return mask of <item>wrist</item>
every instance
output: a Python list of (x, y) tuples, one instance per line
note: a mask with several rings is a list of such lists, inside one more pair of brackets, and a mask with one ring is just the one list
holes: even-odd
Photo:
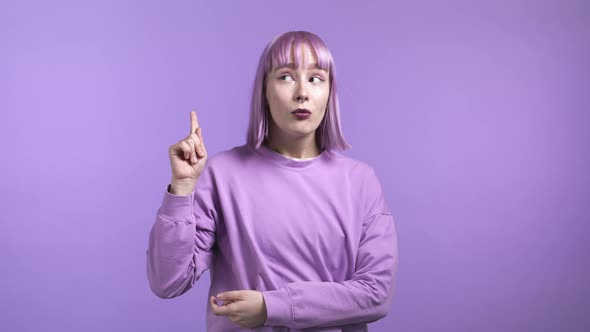
[(184, 196), (188, 195), (194, 190), (195, 184), (196, 183), (192, 183), (180, 182), (173, 181), (168, 185), (167, 190), (168, 192), (174, 195)]

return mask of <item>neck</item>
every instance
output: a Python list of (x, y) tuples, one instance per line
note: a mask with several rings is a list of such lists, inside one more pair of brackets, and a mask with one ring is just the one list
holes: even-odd
[(289, 157), (304, 159), (316, 157), (321, 153), (321, 151), (317, 144), (315, 130), (312, 134), (299, 137), (288, 137), (277, 135), (273, 135), (272, 131), (269, 131), (268, 138), (264, 140), (263, 144), (272, 150)]

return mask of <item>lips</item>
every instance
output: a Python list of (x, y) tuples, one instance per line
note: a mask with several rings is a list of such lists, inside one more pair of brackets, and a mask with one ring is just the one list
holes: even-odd
[(303, 108), (298, 108), (291, 112), (293, 114), (311, 114), (311, 111), (308, 110)]

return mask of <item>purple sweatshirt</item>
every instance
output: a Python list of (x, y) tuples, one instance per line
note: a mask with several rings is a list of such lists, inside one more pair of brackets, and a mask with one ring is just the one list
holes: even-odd
[(262, 292), (267, 310), (267, 321), (255, 331), (328, 331), (367, 331), (367, 324), (385, 317), (391, 309), (398, 264), (398, 249), (396, 227), (374, 167), (335, 151), (324, 150), (319, 156), (310, 159), (294, 160), (263, 146), (255, 151), (246, 144), (210, 156), (193, 192), (186, 196), (170, 194), (168, 186), (150, 232), (147, 254), (147, 274), (151, 290), (161, 298), (177, 297), (188, 291), (206, 270), (210, 270), (211, 283), (207, 300), (206, 331), (243, 331), (226, 316), (215, 316), (209, 304), (209, 297), (231, 290), (257, 290)]

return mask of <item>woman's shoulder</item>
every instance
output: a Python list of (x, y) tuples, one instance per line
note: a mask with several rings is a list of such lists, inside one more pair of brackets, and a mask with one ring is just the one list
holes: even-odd
[(239, 167), (239, 165), (242, 165), (245, 160), (250, 157), (251, 149), (246, 145), (241, 145), (235, 146), (229, 148), (225, 148), (218, 152), (212, 154), (208, 156), (207, 162), (207, 166), (216, 169), (222, 168), (224, 169), (228, 168)]
[(346, 169), (351, 172), (352, 172), (356, 175), (360, 175), (369, 173), (373, 171), (373, 167), (366, 161), (354, 156), (348, 155), (334, 149), (331, 154), (341, 168)]

